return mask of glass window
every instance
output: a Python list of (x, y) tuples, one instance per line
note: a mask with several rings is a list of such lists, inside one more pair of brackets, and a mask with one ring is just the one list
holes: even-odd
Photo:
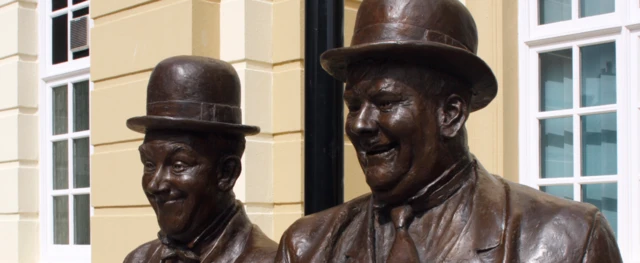
[(549, 52), (539, 54), (541, 75), (540, 76), (540, 110), (545, 111), (568, 109), (573, 107), (572, 91), (573, 87), (572, 65), (573, 61), (571, 48), (562, 50)]
[(51, 48), (52, 56), (52, 63), (57, 64), (65, 62), (68, 60), (68, 52), (69, 48), (68, 43), (68, 18), (67, 13), (53, 18), (52, 21), (52, 50)]
[(78, 82), (73, 84), (74, 93), (73, 104), (74, 110), (74, 114), (73, 118), (74, 122), (74, 132), (83, 131), (89, 129), (89, 80)]
[(49, 87), (51, 96), (51, 111), (50, 115), (53, 132), (46, 135), (51, 148), (51, 168), (50, 177), (46, 180), (51, 182), (51, 186), (46, 193), (51, 203), (51, 228), (45, 239), (56, 245), (90, 245), (90, 216), (91, 212), (90, 199), (90, 154), (89, 121), (89, 100), (90, 84), (88, 80), (70, 81)]
[(69, 244), (69, 217), (68, 196), (53, 196), (53, 233), (54, 231), (53, 238), (54, 236), (53, 244)]
[(592, 204), (598, 208), (605, 217), (616, 235), (616, 237), (618, 228), (617, 224), (618, 220), (617, 216), (618, 206), (618, 200), (617, 183), (604, 183), (602, 184), (586, 184), (581, 186), (582, 190), (582, 201), (588, 203)]
[(602, 14), (611, 13), (615, 11), (615, 0), (580, 0), (580, 17), (585, 17), (598, 15)]
[(539, 24), (546, 24), (563, 21), (570, 20), (571, 18), (571, 0), (539, 0)]
[(90, 244), (90, 199), (88, 193), (83, 195), (74, 195), (74, 244), (86, 245)]
[(68, 116), (67, 105), (68, 105), (67, 98), (67, 85), (62, 85), (52, 89), (52, 109), (53, 107), (52, 115), (53, 135), (67, 133), (68, 122), (67, 121)]
[(613, 175), (617, 174), (617, 128), (616, 113), (608, 113), (604, 114), (600, 114), (581, 116), (582, 130), (582, 176)]
[(540, 190), (549, 194), (566, 199), (571, 200), (575, 199), (574, 198), (573, 186), (571, 185), (552, 185), (548, 186), (540, 186)]
[(604, 105), (616, 103), (616, 53), (615, 42), (582, 47), (580, 48), (581, 60), (581, 104), (583, 107)]
[(571, 117), (557, 118), (540, 120), (541, 130), (541, 178), (548, 178), (573, 177), (573, 126)]

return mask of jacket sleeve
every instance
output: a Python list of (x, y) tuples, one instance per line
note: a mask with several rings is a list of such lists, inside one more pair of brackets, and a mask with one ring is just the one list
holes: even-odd
[(604, 262), (617, 263), (622, 261), (619, 249), (615, 237), (611, 228), (602, 214), (598, 211), (596, 213), (592, 228), (590, 232), (590, 235), (586, 245), (585, 252), (583, 258), (583, 262), (590, 262), (597, 263)]

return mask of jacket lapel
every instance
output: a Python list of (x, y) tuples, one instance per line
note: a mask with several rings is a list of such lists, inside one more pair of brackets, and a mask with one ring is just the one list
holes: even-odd
[(350, 246), (345, 253), (345, 263), (364, 263), (373, 262), (374, 244), (373, 229), (374, 225), (373, 223), (374, 217), (371, 196), (369, 196), (369, 200), (361, 204), (366, 205), (365, 210), (366, 211), (362, 221), (358, 227), (357, 234), (350, 244)]
[(476, 182), (473, 195), (471, 216), (458, 241), (454, 248), (447, 257), (447, 262), (484, 262), (488, 259), (501, 258), (499, 246), (503, 243), (507, 211), (507, 194), (506, 185), (499, 179), (495, 176), (488, 173), (484, 167), (476, 160), (474, 169), (476, 178)]

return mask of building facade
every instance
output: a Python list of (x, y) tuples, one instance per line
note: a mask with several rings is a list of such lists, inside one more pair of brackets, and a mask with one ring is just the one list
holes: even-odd
[[(287, 227), (304, 214), (304, 129), (304, 0), (0, 0), (0, 137), (0, 250), (3, 262), (119, 262), (138, 245), (155, 238), (158, 230), (154, 214), (141, 189), (141, 168), (137, 149), (144, 136), (126, 129), (126, 119), (145, 114), (146, 85), (153, 67), (164, 58), (177, 55), (198, 55), (222, 59), (234, 65), (242, 82), (243, 123), (260, 126), (261, 134), (247, 138), (242, 174), (235, 187), (237, 197), (244, 202), (251, 220), (276, 241)], [(467, 125), (471, 150), (489, 171), (561, 197), (594, 204), (602, 210), (616, 232), (625, 262), (640, 262), (640, 227), (633, 223), (640, 221), (640, 165), (634, 161), (639, 155), (640, 65), (640, 3), (635, 0), (461, 0), (473, 14), (479, 31), (479, 54), (494, 71), (499, 83), (498, 97), (486, 108), (472, 114)], [(345, 137), (345, 161), (344, 195), (346, 201), (369, 191), (351, 145)], [(344, 0), (345, 46), (350, 41), (360, 0)]]

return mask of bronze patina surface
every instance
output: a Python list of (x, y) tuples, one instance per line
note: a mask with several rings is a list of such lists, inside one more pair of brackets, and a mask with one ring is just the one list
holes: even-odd
[(138, 247), (125, 258), (124, 262), (176, 263), (181, 262), (272, 262), (278, 245), (271, 240), (255, 225), (250, 222), (241, 202), (236, 200), (232, 189), (241, 171), (241, 159), (245, 146), (245, 135), (259, 133), (258, 127), (241, 124), (240, 93), (240, 82), (234, 69), (228, 63), (210, 58), (189, 56), (179, 56), (165, 59), (156, 66), (150, 78), (147, 93), (147, 115), (128, 119), (127, 126), (131, 129), (145, 134), (144, 142), (139, 148), (141, 161), (144, 166), (142, 178), (142, 188), (156, 214), (160, 231), (157, 238)]
[(299, 219), (283, 234), (275, 262), (613, 262), (622, 262), (612, 230), (602, 214), (592, 205), (558, 198), (528, 187), (510, 182), (487, 172), (468, 149), (465, 125), (470, 113), (486, 106), (497, 94), (497, 81), (490, 68), (476, 55), (478, 40), (475, 23), (469, 11), (457, 0), (364, 0), (359, 9), (351, 47), (330, 50), (322, 55), (322, 65), (329, 74), (346, 82), (344, 100), (349, 109), (345, 127), (346, 133), (354, 146), (361, 166), (372, 192), (333, 208)]

